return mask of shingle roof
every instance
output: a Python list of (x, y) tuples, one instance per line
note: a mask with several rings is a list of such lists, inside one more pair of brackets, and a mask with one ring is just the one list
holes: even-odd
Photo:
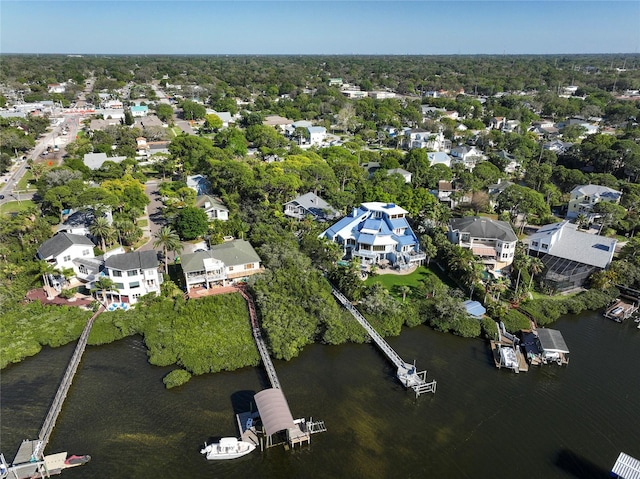
[(199, 195), (196, 199), (196, 207), (200, 208), (204, 208), (206, 203), (208, 202), (211, 204), (206, 208), (214, 208), (217, 210), (221, 210), (228, 211), (228, 208), (218, 199), (212, 196), (208, 195)]
[(286, 204), (294, 203), (302, 207), (316, 215), (323, 215), (323, 210), (327, 210), (333, 214), (338, 213), (335, 209), (323, 199), (311, 191), (306, 194), (299, 196), (288, 202)]
[(610, 200), (615, 201), (622, 196), (622, 192), (613, 189), (605, 186), (589, 184), (590, 185), (580, 185), (575, 187), (571, 192), (571, 196), (577, 196), (578, 194), (582, 196), (591, 196), (609, 199)]
[(203, 264), (204, 259), (213, 258), (222, 261), (226, 267), (245, 264), (259, 262), (260, 258), (250, 243), (245, 240), (238, 239), (218, 245), (212, 246), (210, 250), (206, 251), (201, 251), (190, 254), (184, 254), (181, 259), (181, 265), (184, 272), (200, 271), (204, 269)]
[(37, 251), (38, 256), (43, 259), (54, 257), (59, 255), (73, 245), (85, 245), (93, 247), (96, 245), (86, 236), (64, 233), (59, 233), (43, 243)]
[(123, 271), (137, 269), (147, 269), (158, 268), (159, 263), (155, 249), (150, 251), (139, 251), (115, 255), (108, 257), (105, 261), (105, 266), (111, 269)]
[(493, 220), (489, 218), (481, 217), (464, 217), (451, 219), (449, 223), (452, 230), (458, 230), (461, 232), (469, 233), (471, 237), (477, 238), (498, 239), (503, 241), (512, 242), (517, 241), (517, 237), (509, 223), (502, 221)]

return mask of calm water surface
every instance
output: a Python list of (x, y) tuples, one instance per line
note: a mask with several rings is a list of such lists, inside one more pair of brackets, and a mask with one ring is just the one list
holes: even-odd
[[(567, 368), (549, 366), (518, 374), (494, 368), (487, 343), (480, 340), (466, 340), (419, 327), (404, 330), (401, 336), (388, 340), (405, 360), (417, 360), (418, 368), (428, 368), (428, 377), (438, 379), (438, 393), (416, 399), (399, 385), (388, 362), (372, 345), (310, 346), (294, 361), (274, 363), (294, 417), (312, 417), (326, 421), (328, 432), (313, 436), (311, 446), (287, 452), (278, 447), (233, 461), (208, 462), (198, 453), (203, 443), (212, 437), (236, 435), (234, 411), (246, 410), (253, 394), (267, 386), (265, 375), (260, 368), (196, 377), (180, 388), (166, 391), (160, 379), (172, 369), (148, 365), (144, 346), (139, 338), (130, 338), (108, 346), (88, 347), (46, 452), (66, 452), (92, 455), (90, 464), (64, 472), (63, 478), (197, 478), (201, 477), (302, 478), (587, 478), (606, 477), (620, 450), (640, 458), (640, 332), (634, 323), (616, 324), (593, 312), (561, 319), (553, 326), (562, 332), (572, 354)], [(1, 372), (1, 449), (10, 461), (22, 439), (36, 436), (74, 347), (70, 345), (49, 350)]]

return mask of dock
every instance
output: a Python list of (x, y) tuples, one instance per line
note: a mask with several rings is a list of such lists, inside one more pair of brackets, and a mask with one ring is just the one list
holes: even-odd
[(283, 392), (261, 331), (253, 298), (242, 288), (236, 288), (247, 302), (254, 339), (272, 388), (258, 392), (254, 398), (259, 411), (241, 413), (236, 415), (239, 433), (242, 440), (258, 445), (262, 449), (282, 444), (286, 447), (294, 447), (305, 443), (310, 444), (312, 434), (323, 432), (327, 430), (323, 421), (317, 421), (302, 419), (293, 419), (285, 396)]
[(32, 440), (27, 439), (22, 442), (11, 464), (7, 464), (3, 456), (1, 456), (1, 463), (6, 473), (0, 474), (0, 478), (22, 479), (47, 477), (53, 474), (59, 474), (62, 470), (79, 464), (68, 465), (64, 463), (68, 453), (61, 453), (45, 456), (44, 452), (61, 410), (83, 355), (94, 320), (105, 309), (102, 307), (91, 316), (87, 322), (74, 351), (39, 433), (38, 439)]
[(618, 299), (615, 303), (606, 309), (604, 313), (604, 317), (608, 318), (620, 323), (632, 316), (632, 315), (638, 311), (639, 307), (638, 303), (628, 300)]
[(529, 371), (529, 366), (523, 353), (520, 347), (520, 340), (514, 335), (507, 332), (502, 322), (498, 327), (498, 339), (490, 341), (491, 350), (496, 367), (500, 369), (504, 367), (512, 370), (516, 373)]
[(407, 389), (412, 388), (417, 397), (424, 393), (430, 392), (435, 393), (437, 384), (435, 380), (427, 382), (426, 375), (426, 371), (417, 371), (415, 364), (411, 364), (404, 361), (399, 355), (377, 332), (364, 317), (342, 293), (332, 284), (331, 285), (333, 294), (337, 299), (352, 315), (363, 327), (380, 350), (386, 355), (389, 360), (397, 369), (397, 377), (400, 381)]

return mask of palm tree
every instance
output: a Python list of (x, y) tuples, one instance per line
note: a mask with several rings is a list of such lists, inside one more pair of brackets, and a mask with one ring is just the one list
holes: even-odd
[(521, 243), (517, 243), (513, 262), (512, 263), (512, 268), (518, 269), (518, 275), (515, 290), (517, 292), (521, 275), (521, 270), (528, 268), (529, 260), (530, 259)]
[(536, 257), (531, 257), (528, 265), (529, 271), (531, 275), (530, 279), (529, 288), (530, 289), (535, 275), (543, 271), (545, 266), (541, 259)]
[(95, 218), (92, 224), (89, 228), (90, 233), (101, 241), (101, 247), (103, 251), (106, 251), (106, 245), (107, 241), (112, 241), (114, 234), (114, 230), (110, 224), (107, 218), (100, 216)]
[(154, 248), (161, 247), (163, 248), (165, 267), (165, 274), (168, 274), (168, 251), (178, 252), (182, 251), (183, 248), (178, 235), (170, 226), (165, 226), (156, 232), (154, 236), (155, 240), (153, 244)]
[(576, 218), (576, 223), (578, 228), (583, 230), (588, 223), (588, 220), (585, 214), (579, 214)]
[(409, 286), (403, 285), (405, 286), (401, 286), (398, 288), (401, 294), (402, 294), (402, 299), (404, 303), (406, 299), (406, 296), (411, 290)]
[(94, 293), (100, 291), (102, 295), (103, 300), (103, 304), (107, 305), (106, 304), (106, 293), (109, 291), (117, 291), (114, 281), (107, 277), (101, 277), (96, 281), (94, 283), (94, 287), (89, 292)]
[(431, 236), (425, 234), (421, 238), (421, 249), (425, 254), (427, 258), (427, 266), (429, 266), (431, 258), (435, 257), (438, 251), (437, 245), (435, 245)]
[(44, 288), (46, 292), (48, 300), (51, 298), (50, 294), (50, 290), (51, 286), (49, 280), (49, 276), (58, 271), (57, 270), (55, 265), (47, 262), (47, 261), (42, 260), (38, 262), (38, 266), (39, 274), (42, 274)]

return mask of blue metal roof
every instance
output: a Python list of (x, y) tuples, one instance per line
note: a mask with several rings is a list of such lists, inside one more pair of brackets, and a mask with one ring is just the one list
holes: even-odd
[(472, 316), (480, 318), (486, 313), (486, 309), (482, 305), (482, 304), (477, 301), (468, 300), (463, 302), (468, 313)]
[(409, 225), (405, 217), (402, 218), (392, 219), (387, 220), (390, 225), (392, 229), (405, 228), (409, 227)]
[(358, 242), (362, 244), (371, 245), (373, 245), (373, 243), (376, 237), (376, 235), (370, 234), (360, 234), (358, 238)]
[(365, 229), (373, 230), (378, 231), (380, 230), (382, 221), (380, 219), (370, 218), (366, 220), (365, 220), (360, 229), (360, 230)]
[(327, 238), (332, 239), (341, 230), (353, 223), (357, 222), (357, 218), (350, 216), (348, 216), (341, 219), (326, 230), (325, 235)]
[(410, 235), (394, 235), (394, 239), (396, 239), (400, 245), (409, 245), (416, 244), (417, 240), (414, 236)]

